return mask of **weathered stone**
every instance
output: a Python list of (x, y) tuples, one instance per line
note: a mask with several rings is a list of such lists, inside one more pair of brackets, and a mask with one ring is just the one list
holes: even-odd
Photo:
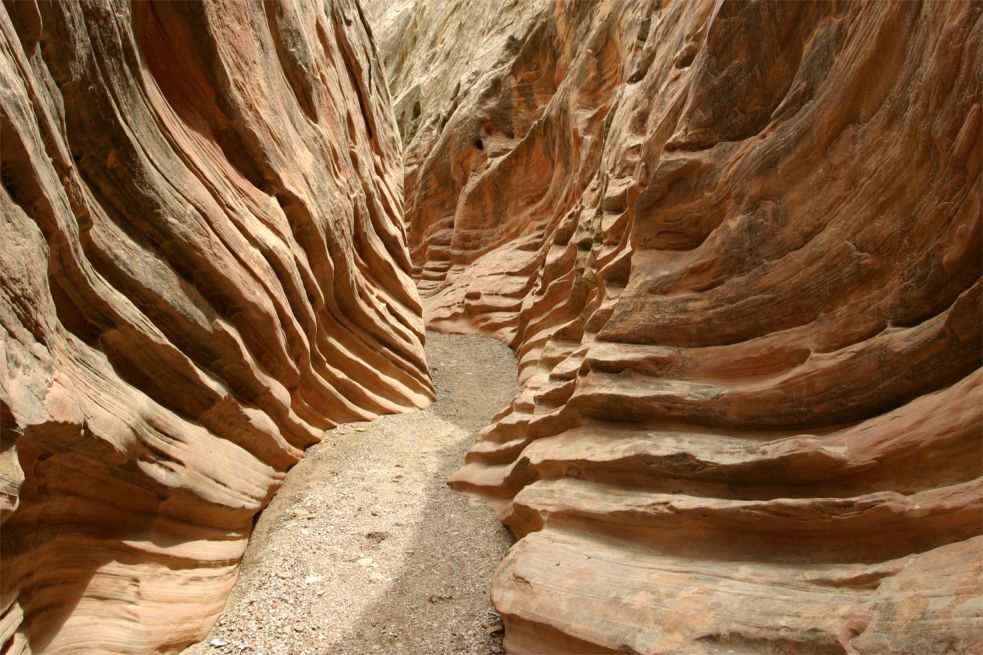
[(332, 425), (427, 405), (433, 396), (423, 357), (419, 300), (410, 273), (401, 220), (402, 173), (399, 139), (383, 75), (359, 7), (352, 0), (296, 1), (134, 2), (115, 0), (96, 3), (5, 1), (0, 12), (2, 215), (0, 223), (0, 500), (2, 539), (0, 643), (4, 652), (169, 653), (204, 636), (226, 599), (256, 513), (265, 506), (292, 464)]
[(521, 539), (498, 571), (493, 590), (510, 653), (970, 653), (983, 649), (979, 596), (981, 513), (981, 29), (981, 3), (623, 2), (542, 0), (495, 5), (464, 0), (369, 2), (404, 140), (409, 244), (429, 323), (434, 329), (487, 332), (506, 341), (519, 353), (524, 393), (483, 433), (451, 485), (487, 496)]

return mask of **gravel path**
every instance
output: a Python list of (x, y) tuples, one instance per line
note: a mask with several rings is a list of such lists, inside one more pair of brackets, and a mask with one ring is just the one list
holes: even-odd
[(461, 464), (475, 433), (518, 393), (515, 358), (505, 346), (487, 337), (428, 334), (427, 355), (438, 393), (438, 402), (424, 411), (342, 426), (329, 432), (290, 473), (268, 508), (262, 513), (244, 558), (242, 569), (221, 618), (205, 640), (183, 651), (187, 654), (342, 655), (372, 652), (418, 654), (501, 653), (501, 625), (489, 601), (488, 588), (493, 570), (514, 540), (487, 505), (450, 490), (444, 481)]

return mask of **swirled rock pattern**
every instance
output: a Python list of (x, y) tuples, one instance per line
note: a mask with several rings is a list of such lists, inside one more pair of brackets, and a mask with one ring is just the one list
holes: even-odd
[(256, 513), (267, 503), (288, 470), (329, 426), (427, 405), (433, 393), (424, 362), (419, 298), (412, 280), (401, 220), (402, 176), (399, 139), (387, 89), (361, 9), (352, 0), (165, 2), (110, 1), (93, 3), (5, 1), (0, 12), (2, 215), (0, 223), (0, 307), (2, 566), (0, 645), (3, 653), (171, 653), (203, 636), (225, 602)]
[(482, 434), (451, 484), (490, 498), (520, 539), (496, 574), (492, 596), (505, 621), (509, 653), (967, 653), (983, 651), (981, 440), (981, 3), (573, 1), (504, 2), (494, 11), (476, 1), (370, 3), (405, 143), (408, 241), (429, 322), (434, 329), (487, 332), (505, 340), (518, 352), (525, 391)]

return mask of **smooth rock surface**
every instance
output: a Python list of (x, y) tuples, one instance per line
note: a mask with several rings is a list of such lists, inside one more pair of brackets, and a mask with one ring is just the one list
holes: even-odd
[(473, 0), (368, 1), (404, 141), (409, 245), (430, 328), (493, 334), (517, 350), (524, 391), (482, 435), (451, 484), (490, 498), (520, 539), (497, 572), (493, 590), (510, 653), (971, 653), (983, 650), (981, 452), (981, 5), (977, 2), (568, 2), (553, 0), (489, 3)]
[(0, 508), (3, 517), (0, 611), (0, 644), (4, 653), (172, 653), (204, 636), (225, 602), (256, 515), (269, 501), (286, 472), (329, 427), (428, 405), (434, 396), (424, 360), (420, 301), (411, 278), (401, 219), (402, 173), (399, 139), (386, 86), (361, 10), (352, 0), (296, 1), (133, 2), (116, 0), (97, 3), (6, 1), (0, 11), (0, 155), (3, 185), (0, 230)]

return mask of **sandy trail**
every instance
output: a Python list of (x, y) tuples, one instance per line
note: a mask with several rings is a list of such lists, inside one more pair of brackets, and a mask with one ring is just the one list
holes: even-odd
[(427, 356), (438, 392), (438, 402), (424, 411), (335, 428), (288, 475), (284, 485), (260, 518), (244, 559), (241, 573), (220, 620), (205, 640), (184, 651), (189, 654), (241, 653), (245, 655), (401, 653), (414, 654), (502, 653), (500, 625), (487, 596), (491, 575), (513, 540), (488, 506), (449, 489), (444, 482), (461, 464), (475, 433), (518, 392), (515, 359), (507, 347), (487, 337), (428, 334)]

